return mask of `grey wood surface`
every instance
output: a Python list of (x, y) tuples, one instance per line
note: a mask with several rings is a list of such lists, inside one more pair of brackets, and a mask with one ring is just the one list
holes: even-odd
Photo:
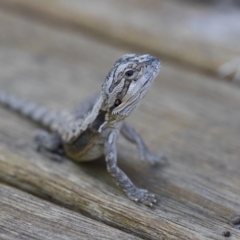
[[(60, 163), (52, 161), (33, 150), (32, 136), (38, 126), (0, 107), (0, 181), (35, 195), (39, 197), (106, 224), (144, 239), (225, 239), (222, 235), (223, 231), (230, 231), (233, 239), (239, 239), (240, 231), (231, 224), (232, 218), (240, 213), (239, 199), (240, 185), (240, 147), (240, 96), (238, 88), (172, 64), (163, 63), (162, 71), (140, 108), (128, 119), (142, 135), (152, 151), (165, 154), (168, 158), (168, 164), (163, 167), (159, 166), (154, 168), (139, 160), (136, 149), (120, 138), (118, 153), (119, 165), (138, 186), (146, 188), (157, 194), (159, 201), (158, 205), (152, 209), (136, 204), (128, 199), (116, 186), (107, 172), (103, 158), (91, 163), (77, 164), (68, 160)], [(0, 88), (50, 107), (59, 109), (72, 108), (80, 101), (100, 88), (106, 74), (116, 59), (129, 50), (112, 47), (84, 35), (59, 29), (18, 16), (0, 11), (0, 38)]]
[(11, 239), (20, 240), (18, 239), (30, 240), (34, 239), (39, 240), (51, 240), (55, 239), (62, 240), (83, 240), (87, 239), (91, 240), (104, 239), (110, 240), (115, 239), (134, 240), (141, 239), (118, 230), (83, 216), (80, 214), (55, 205), (47, 201), (42, 200), (29, 194), (8, 186), (1, 184), (0, 185), (0, 240)]
[(137, 0), (127, 0), (123, 1), (113, 0), (102, 0), (100, 5), (98, 0), (91, 0), (89, 1), (81, 0), (0, 0), (0, 7), (16, 12), (27, 14), (33, 18), (42, 20), (56, 26), (72, 28), (76, 31), (82, 30), (111, 44), (124, 46), (130, 49), (137, 49), (138, 51), (151, 52), (167, 59), (176, 61), (179, 63), (218, 75), (221, 66), (230, 61), (234, 61), (230, 68), (232, 72), (227, 80), (234, 79), (236, 83), (240, 84), (240, 74), (235, 78), (231, 78), (235, 73), (240, 71), (240, 40), (240, 9), (235, 6), (231, 7), (231, 1), (215, 1), (216, 4), (205, 4), (200, 1), (189, 1), (173, 0), (169, 1), (159, 0)]

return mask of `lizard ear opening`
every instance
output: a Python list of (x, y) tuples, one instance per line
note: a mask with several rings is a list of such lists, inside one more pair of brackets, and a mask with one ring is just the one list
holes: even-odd
[(120, 105), (122, 103), (120, 99), (116, 99), (114, 103), (115, 108), (116, 107)]
[(122, 103), (120, 99), (116, 99), (113, 105), (109, 108), (110, 112), (111, 112)]

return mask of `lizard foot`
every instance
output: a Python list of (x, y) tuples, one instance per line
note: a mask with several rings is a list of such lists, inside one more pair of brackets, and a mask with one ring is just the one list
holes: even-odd
[(151, 163), (152, 165), (159, 164), (163, 165), (166, 164), (167, 160), (167, 158), (163, 155), (156, 155), (152, 153), (148, 152), (144, 154), (144, 160), (145, 160)]
[(41, 147), (40, 148), (37, 146), (35, 146), (37, 151), (46, 157), (54, 161), (59, 162), (63, 162), (65, 160), (64, 156), (59, 154), (50, 152), (50, 151), (45, 149)]
[(137, 190), (133, 193), (128, 194), (128, 197), (132, 200), (136, 202), (138, 202), (142, 203), (147, 206), (152, 207), (153, 207), (153, 205), (157, 203), (157, 200), (155, 194), (153, 194), (149, 192), (147, 191), (149, 190), (143, 189), (135, 189)]

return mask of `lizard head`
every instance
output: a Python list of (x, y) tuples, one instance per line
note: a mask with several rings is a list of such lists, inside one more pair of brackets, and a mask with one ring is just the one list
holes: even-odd
[(105, 104), (105, 109), (109, 114), (113, 115), (117, 118), (121, 119), (127, 117), (139, 104), (146, 94), (152, 83), (159, 72), (160, 68), (160, 61), (155, 57), (148, 54), (143, 55), (133, 54), (126, 54), (116, 61), (113, 67), (108, 74), (104, 83), (102, 87), (102, 91), (103, 97)]

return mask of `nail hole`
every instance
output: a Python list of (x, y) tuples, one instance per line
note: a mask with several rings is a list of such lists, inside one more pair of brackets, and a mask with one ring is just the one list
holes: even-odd
[(228, 231), (225, 231), (221, 234), (225, 237), (230, 237), (231, 235), (232, 234)]

